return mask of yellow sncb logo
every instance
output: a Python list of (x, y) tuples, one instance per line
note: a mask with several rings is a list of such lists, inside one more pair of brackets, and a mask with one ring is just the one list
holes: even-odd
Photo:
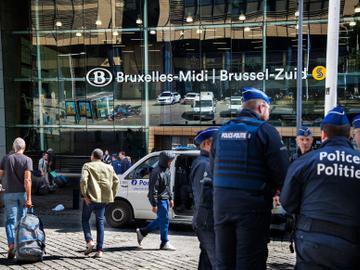
[(316, 66), (312, 71), (312, 75), (314, 79), (320, 81), (320, 80), (324, 80), (326, 77), (326, 68), (323, 66)]

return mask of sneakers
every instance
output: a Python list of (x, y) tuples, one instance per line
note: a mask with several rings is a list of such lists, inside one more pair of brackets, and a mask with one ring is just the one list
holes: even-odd
[(167, 242), (162, 246), (160, 248), (161, 250), (176, 251), (176, 248), (170, 244), (169, 240), (168, 242)]
[(96, 252), (95, 257), (96, 258), (102, 258), (104, 253), (102, 253), (104, 252), (100, 250)]
[[(175, 251), (176, 249), (175, 247), (171, 245), (169, 241), (167, 242), (163, 245), (160, 246), (161, 251), (162, 250)], [(137, 241), (140, 246), (142, 241), (145, 237), (141, 232), (141, 231), (138, 227), (136, 230), (137, 237)]]
[(88, 243), (87, 241), (86, 248), (86, 249), (84, 253), (86, 255), (88, 255), (92, 252), (94, 247), (95, 247), (95, 245), (93, 241), (89, 241)]
[(15, 256), (15, 250), (14, 246), (10, 247), (9, 247), (7, 255), (7, 259), (13, 259)]
[(137, 241), (140, 246), (141, 246), (141, 243), (144, 238), (144, 237), (141, 232), (139, 228), (137, 228), (136, 231), (137, 237)]

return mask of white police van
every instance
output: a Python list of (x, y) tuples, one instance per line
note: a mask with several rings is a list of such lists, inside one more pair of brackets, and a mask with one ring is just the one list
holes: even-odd
[[(128, 169), (124, 174), (119, 175), (120, 181), (120, 186), (114, 203), (108, 205), (105, 214), (107, 223), (113, 227), (121, 227), (133, 220), (150, 220), (157, 217), (151, 210), (151, 206), (147, 197), (150, 173), (155, 166), (157, 166), (160, 152), (154, 152), (145, 156)], [(193, 211), (191, 186), (189, 177), (191, 168), (192, 161), (200, 154), (200, 150), (172, 150), (175, 156), (170, 168), (171, 174), (171, 186), (174, 196), (175, 208), (170, 210), (170, 222), (185, 223), (191, 223)]]
[[(115, 198), (115, 202), (107, 206), (105, 215), (107, 223), (111, 226), (116, 228), (125, 226), (134, 220), (151, 220), (157, 217), (151, 210), (151, 206), (147, 197), (150, 174), (152, 170), (158, 163), (160, 152), (154, 152), (145, 156), (129, 168), (123, 175), (119, 175), (120, 181), (120, 186)], [(174, 223), (191, 224), (193, 212), (193, 204), (191, 186), (189, 177), (192, 163), (195, 158), (200, 154), (200, 150), (171, 150), (175, 154), (175, 158), (171, 164), (170, 168), (171, 176), (171, 186), (174, 196), (175, 208), (170, 210), (169, 214), (170, 218), (170, 222)], [(273, 214), (271, 228), (278, 231), (287, 231), (289, 226), (287, 218), (284, 219), (285, 212), (280, 205), (279, 207), (273, 209)]]

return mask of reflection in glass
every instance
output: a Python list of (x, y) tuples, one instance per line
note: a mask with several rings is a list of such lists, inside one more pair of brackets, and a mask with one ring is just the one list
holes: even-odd
[[(174, 126), (219, 125), (237, 116), (241, 108), (241, 89), (248, 86), (264, 89), (273, 98), (271, 122), (279, 126), (295, 126), (296, 82), (295, 74), (297, 45), (296, 17), (297, 5), (296, 0), (284, 1), (149, 1), (148, 11), (144, 15), (144, 0), (132, 1), (121, 0), (57, 1), (31, 0), (28, 6), (16, 0), (17, 11), (31, 16), (23, 16), (26, 26), (11, 17), (11, 11), (4, 20), (4, 47), (12, 58), (5, 54), (4, 61), (6, 77), (5, 87), (7, 107), (6, 116), (7, 124), (36, 129), (32, 145), (33, 149), (45, 149), (49, 141), (48, 136), (58, 136), (69, 142), (61, 151), (81, 151), (68, 145), (76, 137), (86, 137), (87, 129), (110, 132), (106, 140), (123, 143), (126, 138), (113, 134), (117, 130), (147, 129), (146, 118), (151, 126)], [(323, 116), (325, 80), (314, 79), (319, 67), (326, 64), (327, 1), (317, 0), (305, 0), (303, 45), (304, 49), (303, 113), (304, 125), (317, 126)], [(349, 0), (342, 0), (339, 51), (339, 101), (352, 115), (360, 112), (359, 75), (359, 14), (354, 12), (354, 4)], [(86, 82), (87, 71), (97, 67), (105, 68), (115, 77), (120, 73), (126, 75), (162, 74), (171, 80), (151, 79), (149, 83), (136, 79), (118, 83), (114, 82), (104, 87), (95, 87)], [(165, 95), (172, 98), (160, 105), (159, 98)], [(206, 93), (212, 93), (211, 99), (206, 99)], [(103, 136), (95, 137), (105, 144)], [(201, 75), (205, 71), (208, 75), (206, 80)], [(95, 139), (87, 143), (96, 143)], [(59, 135), (54, 130), (61, 130)]]

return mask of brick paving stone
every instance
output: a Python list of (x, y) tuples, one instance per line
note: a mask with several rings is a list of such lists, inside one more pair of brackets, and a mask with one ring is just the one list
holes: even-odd
[[(0, 209), (0, 260), (0, 270), (50, 269), (59, 270), (93, 269), (110, 270), (121, 269), (132, 270), (149, 269), (154, 270), (173, 269), (180, 270), (197, 269), (199, 251), (199, 244), (190, 227), (191, 226), (170, 226), (170, 240), (177, 250), (173, 252), (159, 250), (159, 234), (150, 234), (143, 240), (143, 248), (138, 248), (135, 232), (136, 225), (132, 225), (125, 229), (114, 229), (106, 226), (104, 246), (104, 257), (100, 259), (84, 256), (85, 245), (81, 225), (81, 211), (71, 209), (71, 189), (63, 189), (47, 196), (37, 196), (33, 198), (36, 213), (42, 218), (45, 227), (47, 239), (46, 255), (43, 262), (23, 265), (17, 265), (15, 261), (7, 261), (6, 256), (6, 238), (3, 219), (3, 209)], [(293, 269), (296, 255), (289, 253), (288, 242), (274, 241), (269, 244), (268, 270), (286, 270)], [(65, 204), (65, 210), (54, 214), (50, 209), (60, 203)], [(96, 230), (91, 231), (96, 240)]]

